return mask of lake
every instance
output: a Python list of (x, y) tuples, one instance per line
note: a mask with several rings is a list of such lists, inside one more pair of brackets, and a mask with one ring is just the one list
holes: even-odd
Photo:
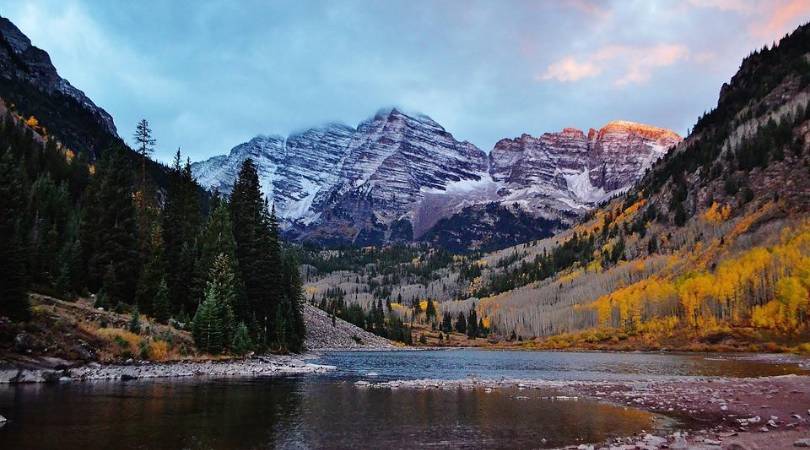
[(370, 389), (356, 386), (354, 381), (431, 378), (448, 379), (475, 377), (564, 380), (641, 379), (653, 377), (734, 376), (760, 376), (802, 372), (796, 365), (759, 363), (713, 356), (630, 353), (588, 353), (489, 351), (467, 349), (442, 351), (328, 352), (313, 361), (338, 367), (330, 374), (275, 378), (213, 380), (183, 379), (119, 382), (94, 382), (0, 387), (0, 413), (10, 420), (0, 431), (0, 449), (179, 448), (448, 448), (524, 448), (549, 447), (593, 441), (654, 429), (672, 430), (682, 425), (673, 419), (638, 410), (590, 400), (555, 399), (553, 391), (501, 389), (488, 392), (482, 389), (456, 390)]

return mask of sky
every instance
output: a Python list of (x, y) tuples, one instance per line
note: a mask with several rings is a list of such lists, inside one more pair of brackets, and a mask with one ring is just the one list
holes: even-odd
[(613, 119), (631, 120), (669, 128), (685, 135), (699, 115), (715, 106), (720, 87), (736, 72), (743, 57), (810, 20), (810, 0), (626, 0), (470, 1), (452, 0), (320, 1), (202, 0), (190, 1), (26, 0), (0, 5), (0, 14), (12, 20), (37, 46), (47, 51), (60, 74), (114, 116), (120, 135), (130, 143), (138, 119), (148, 118), (158, 142), (156, 158), (167, 163), (178, 147), (195, 161), (222, 153), (258, 134), (286, 134), (333, 121), (355, 126), (382, 108), (392, 106), (429, 115), (460, 140), (468, 140), (487, 152), (502, 138), (560, 130), (565, 127), (598, 128)]

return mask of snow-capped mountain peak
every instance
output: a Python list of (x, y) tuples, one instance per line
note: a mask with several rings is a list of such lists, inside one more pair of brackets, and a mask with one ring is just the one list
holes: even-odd
[(354, 128), (338, 122), (294, 133), (287, 137), (261, 135), (233, 148), (227, 156), (217, 156), (191, 166), (201, 185), (229, 193), (242, 162), (249, 157), (256, 162), (264, 191), (272, 200), (288, 234), (295, 238), (330, 243), (377, 243), (418, 239), (440, 221), (469, 209), (497, 203), (513, 209), (516, 205), (530, 214), (563, 224), (568, 223), (603, 200), (626, 190), (671, 146), (680, 141), (680, 137), (667, 130), (626, 121), (615, 121), (587, 133), (573, 127), (536, 137), (527, 134), (498, 142), (489, 155), (468, 142), (457, 140), (432, 118), (422, 114), (407, 114), (396, 108), (384, 108)]

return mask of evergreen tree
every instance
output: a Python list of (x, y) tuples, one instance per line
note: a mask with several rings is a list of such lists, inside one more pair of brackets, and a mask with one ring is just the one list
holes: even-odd
[(189, 281), (194, 279), (196, 254), (196, 242), (202, 218), (198, 186), (193, 178), (189, 161), (181, 166), (181, 155), (179, 149), (176, 154), (170, 176), (162, 219), (166, 268), (166, 280), (169, 291), (169, 296), (174, 312), (183, 309), (190, 311), (196, 310), (200, 298), (194, 296), (195, 292), (189, 288)]
[(169, 297), (167, 284), (166, 283), (165, 278), (162, 278), (152, 304), (152, 312), (153, 316), (157, 322), (167, 324), (171, 314)]
[(23, 203), (22, 176), (15, 162), (11, 153), (7, 151), (0, 156), (0, 275), (0, 315), (6, 316), (15, 321), (27, 321), (30, 317), (30, 306), (27, 291), (28, 289), (24, 263), (24, 255), (19, 237), (18, 221), (22, 214)]
[(114, 148), (106, 152), (92, 181), (82, 222), (82, 240), (84, 257), (87, 262), (88, 287), (96, 292), (104, 281), (105, 300), (111, 304), (115, 304), (120, 301), (133, 303), (140, 266), (134, 205), (132, 197), (131, 169), (124, 158), (120, 149)]
[(426, 318), (429, 320), (436, 317), (436, 310), (433, 302), (431, 298), (428, 298), (428, 299), (425, 312), (426, 314)]
[(459, 312), (456, 320), (455, 327), (456, 331), (459, 333), (466, 334), (467, 329), (467, 325), (465, 316), (463, 312)]
[(299, 352), (304, 349), (305, 329), (305, 323), (302, 310), (303, 296), (302, 282), (300, 276), (298, 259), (291, 253), (284, 256), (283, 273), (283, 283), (285, 290), (284, 294), (286, 313), (284, 318), (286, 334), (284, 338), (285, 340), (285, 345), (290, 351)]
[(469, 338), (474, 338), (478, 337), (478, 323), (477, 314), (474, 306), (469, 312), (467, 320), (467, 334)]
[(129, 331), (136, 334), (139, 334), (141, 330), (140, 315), (137, 305), (136, 305), (133, 310), (131, 314), (131, 318), (128, 327)]
[(232, 340), (235, 321), (232, 309), (232, 305), (235, 295), (234, 273), (229, 257), (221, 253), (215, 260), (211, 269), (205, 292), (205, 298), (198, 308), (193, 321), (193, 333), (198, 349), (211, 353), (220, 353)]
[(156, 304), (156, 297), (162, 284), (165, 284), (164, 276), (165, 272), (165, 265), (163, 257), (163, 246), (160, 225), (154, 224), (151, 234), (151, 238), (145, 249), (146, 260), (140, 275), (135, 296), (136, 303), (141, 311), (146, 314), (156, 316), (153, 306)]
[[(238, 266), (236, 254), (236, 245), (234, 239), (228, 205), (215, 194), (213, 199), (211, 212), (198, 240), (198, 256), (195, 265), (195, 275), (192, 287), (194, 296), (202, 297), (208, 274), (216, 257), (221, 254), (228, 256), (236, 274), (240, 273)], [(244, 287), (241, 277), (237, 275), (234, 279), (236, 294), (233, 305), (234, 314), (242, 320), (250, 316), (250, 311), (245, 299)]]
[[(249, 315), (239, 319), (253, 324), (257, 343), (264, 348), (278, 340), (279, 333), (272, 324), (278, 320), (283, 320), (285, 307), (281, 304), (283, 293), (280, 285), (281, 273), (280, 247), (278, 240), (278, 230), (274, 213), (268, 211), (267, 202), (262, 200), (256, 168), (252, 160), (248, 158), (243, 163), (231, 194), (230, 208), (238, 265), (244, 283)], [(281, 335), (288, 333), (284, 330)], [(285, 325), (279, 322), (280, 327)]]
[(253, 347), (248, 328), (243, 322), (240, 322), (236, 329), (231, 345), (232, 353), (239, 355), (243, 355), (251, 351)]
[(198, 351), (216, 354), (221, 352), (223, 343), (222, 325), (218, 308), (218, 302), (213, 291), (207, 289), (203, 302), (199, 305), (192, 321), (192, 334)]
[(452, 318), (449, 312), (444, 312), (443, 315), (442, 323), (440, 328), (442, 331), (446, 333), (450, 333), (453, 329), (452, 322)]
[(141, 167), (141, 185), (145, 187), (146, 181), (146, 162), (153, 152), (156, 141), (152, 136), (152, 132), (148, 122), (146, 119), (142, 119), (138, 122), (134, 136), (136, 146), (136, 150), (141, 157), (142, 166)]

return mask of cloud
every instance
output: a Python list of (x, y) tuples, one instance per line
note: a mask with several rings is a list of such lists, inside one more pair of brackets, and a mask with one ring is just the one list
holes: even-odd
[(780, 4), (773, 4), (769, 3), (768, 6), (759, 17), (766, 17), (764, 21), (753, 23), (750, 28), (752, 34), (756, 37), (768, 39), (775, 39), (781, 36), (795, 27), (797, 21), (805, 22), (810, 14), (810, 0), (790, 0)]
[(601, 69), (591, 62), (577, 62), (574, 58), (569, 56), (550, 65), (544, 74), (538, 78), (542, 80), (554, 80), (562, 82), (571, 82), (596, 76), (601, 72)]
[(602, 18), (608, 17), (610, 15), (610, 11), (604, 8), (603, 4), (599, 2), (591, 0), (566, 0), (561, 3), (563, 5), (589, 15)]
[(613, 83), (618, 86), (643, 83), (649, 80), (656, 69), (672, 65), (688, 57), (690, 51), (682, 44), (659, 44), (652, 46), (638, 46), (612, 45), (606, 46), (586, 56), (579, 61), (573, 56), (567, 56), (549, 65), (545, 72), (537, 78), (544, 81), (553, 80), (561, 82), (573, 82), (588, 78), (593, 78), (605, 72), (613, 73)]
[(709, 8), (718, 9), (722, 11), (730, 11), (742, 13), (748, 13), (753, 11), (755, 6), (754, 1), (750, 0), (689, 0), (688, 3), (692, 6), (703, 8)]
[(794, 28), (799, 24), (805, 22), (810, 15), (810, 0), (689, 0), (688, 5), (698, 8), (714, 9), (725, 12), (733, 12), (741, 14), (746, 19), (748, 33), (752, 38), (770, 40), (777, 39)]

